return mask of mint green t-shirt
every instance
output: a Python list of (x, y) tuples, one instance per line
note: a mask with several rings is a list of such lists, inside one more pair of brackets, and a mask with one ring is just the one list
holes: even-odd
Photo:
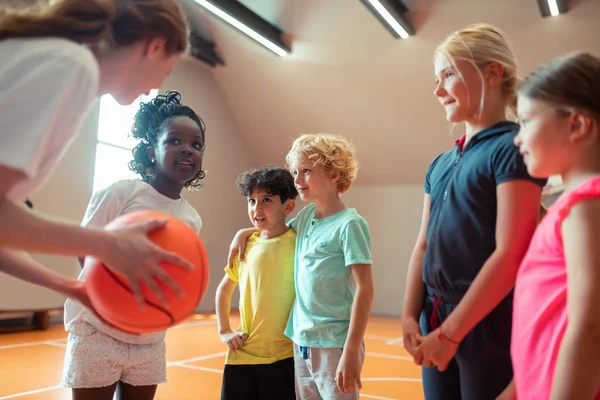
[(355, 209), (347, 208), (333, 215), (323, 219), (315, 219), (316, 210), (314, 204), (310, 204), (300, 211), (296, 218), (292, 219), (288, 224), (297, 232), (295, 260), (295, 282), (296, 296), (284, 334), (298, 345), (308, 347), (333, 348), (342, 348), (347, 338), (355, 287), (349, 266), (356, 264), (371, 264), (371, 240), (368, 225), (365, 219), (359, 215)]

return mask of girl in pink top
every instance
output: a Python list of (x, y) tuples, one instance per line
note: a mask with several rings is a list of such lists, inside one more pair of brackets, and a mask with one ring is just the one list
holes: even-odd
[(530, 174), (536, 178), (560, 174), (565, 184), (565, 193), (551, 206), (535, 232), (528, 251), (520, 267), (515, 288), (511, 353), (515, 379), (499, 398), (526, 400), (568, 399), (585, 400), (600, 399), (600, 130), (600, 59), (588, 54), (575, 54), (555, 60), (543, 66), (527, 78), (519, 90), (518, 111), (522, 127), (514, 142), (519, 146)]

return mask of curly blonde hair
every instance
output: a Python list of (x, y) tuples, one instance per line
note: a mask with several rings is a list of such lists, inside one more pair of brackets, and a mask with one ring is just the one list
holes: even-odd
[(293, 171), (301, 156), (305, 156), (316, 166), (321, 166), (327, 171), (335, 172), (339, 174), (339, 179), (337, 182), (337, 188), (339, 193), (344, 193), (349, 190), (355, 179), (358, 169), (358, 164), (355, 158), (355, 149), (347, 139), (340, 135), (328, 134), (305, 134), (296, 139), (286, 157), (286, 167)]

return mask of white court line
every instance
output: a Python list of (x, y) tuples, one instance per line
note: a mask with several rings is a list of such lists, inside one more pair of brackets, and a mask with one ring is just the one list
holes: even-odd
[(366, 356), (369, 356), (383, 358), (400, 360), (407, 361), (413, 361), (413, 358), (411, 357), (394, 355), (379, 353), (366, 352)]
[(395, 339), (395, 338), (381, 336), (375, 335), (366, 334), (365, 333), (364, 338), (367, 339), (382, 341), (387, 341)]
[(387, 341), (386, 344), (391, 345), (399, 344), (403, 344), (403, 339), (401, 336), (400, 338), (392, 339)]
[(360, 393), (360, 397), (362, 398), (366, 398), (382, 400), (398, 400), (394, 398), (392, 398), (384, 397), (372, 395), (364, 394), (365, 393)]
[(61, 388), (61, 386), (52, 386), (54, 387), (49, 387), (35, 390), (26, 392), (19, 393), (2, 397), (0, 397), (0, 400), (17, 398), (18, 397), (26, 396), (28, 395), (40, 393), (57, 389)]
[(54, 345), (60, 342), (64, 341), (64, 339), (56, 339), (56, 340), (29, 342), (19, 343), (10, 345), (6, 345), (0, 346), (0, 350), (4, 349), (33, 346), (46, 344), (47, 345)]
[(66, 348), (67, 346), (67, 344), (66, 343), (56, 342), (48, 342), (44, 344), (57, 347)]
[(370, 381), (386, 381), (405, 382), (422, 382), (422, 379), (416, 378), (412, 378), (392, 377), (378, 377), (376, 378), (361, 378), (362, 383), (363, 382)]
[(217, 373), (219, 374), (223, 374), (223, 371), (221, 370), (210, 368), (197, 366), (185, 364), (175, 364), (172, 366), (174, 366), (191, 369), (204, 371), (209, 372)]
[(167, 366), (176, 365), (186, 364), (192, 362), (200, 361), (218, 357), (222, 356), (226, 356), (227, 352), (218, 352), (220, 353), (215, 353), (207, 355), (192, 358), (175, 361), (169, 362), (168, 361)]

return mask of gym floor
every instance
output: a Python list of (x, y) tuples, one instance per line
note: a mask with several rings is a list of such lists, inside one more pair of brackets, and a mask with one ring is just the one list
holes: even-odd
[[(169, 330), (167, 336), (168, 382), (159, 386), (155, 400), (218, 400), (220, 396), (221, 377), (226, 349), (218, 338), (215, 316), (211, 314), (198, 314), (181, 324)], [(67, 337), (62, 325), (53, 325), (46, 331), (35, 331), (0, 335), (0, 399), (39, 400), (71, 400), (70, 390), (59, 386)], [(360, 399), (387, 399), (418, 400), (423, 399), (420, 368), (414, 364), (402, 346), (400, 319), (371, 317), (365, 337), (366, 359), (362, 374), (363, 388)], [(232, 327), (240, 322), (232, 317)]]

